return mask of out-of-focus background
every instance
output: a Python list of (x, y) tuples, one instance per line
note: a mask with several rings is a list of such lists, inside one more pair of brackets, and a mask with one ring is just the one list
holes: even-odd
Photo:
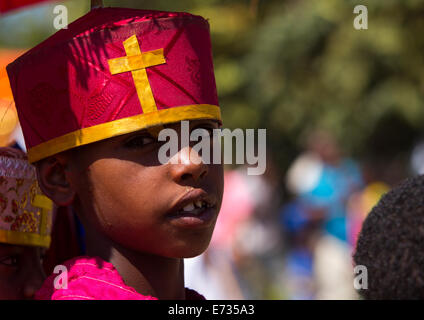
[[(173, 11), (186, 11), (206, 17), (210, 21), (216, 78), (225, 128), (267, 128), (267, 170), (263, 176), (248, 176), (244, 166), (226, 167), (224, 201), (210, 248), (202, 256), (186, 260), (186, 283), (211, 299), (357, 299), (353, 284), (352, 252), (363, 220), (382, 194), (408, 176), (424, 173), (424, 106), (424, 0), (374, 0), (370, 1), (336, 0), (207, 0), (106, 0), (104, 5)], [(0, 130), (0, 144), (7, 145), (19, 138), (19, 130), (4, 66), (27, 49), (37, 44), (55, 32), (53, 25), (55, 5), (62, 4), (67, 7), (70, 23), (89, 10), (89, 0), (69, 0), (43, 3), (0, 14), (0, 115), (3, 120)], [(356, 30), (352, 24), (356, 16), (353, 12), (355, 5), (365, 5), (368, 10), (368, 30)]]

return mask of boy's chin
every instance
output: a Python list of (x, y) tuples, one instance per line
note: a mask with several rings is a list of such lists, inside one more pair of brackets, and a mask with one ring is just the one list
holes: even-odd
[(171, 257), (172, 258), (192, 258), (200, 255), (204, 252), (205, 252), (208, 247), (209, 243), (209, 241), (207, 241), (207, 243), (203, 245), (197, 244), (198, 245), (193, 245), (193, 243), (189, 244), (185, 246), (181, 246), (170, 251), (167, 256)]
[(189, 252), (184, 255), (183, 255), (179, 258), (193, 258), (200, 255), (206, 251), (207, 247), (205, 249), (196, 251)]

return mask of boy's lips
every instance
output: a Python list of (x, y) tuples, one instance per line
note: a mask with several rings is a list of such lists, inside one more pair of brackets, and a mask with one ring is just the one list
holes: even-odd
[(216, 204), (216, 197), (207, 193), (202, 189), (193, 189), (186, 193), (180, 198), (177, 201), (166, 216), (177, 226), (189, 228), (204, 227), (208, 227), (214, 222), (217, 215)]

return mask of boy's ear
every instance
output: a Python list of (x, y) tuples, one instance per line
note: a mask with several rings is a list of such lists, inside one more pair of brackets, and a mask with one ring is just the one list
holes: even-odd
[(37, 177), (39, 185), (43, 193), (53, 201), (57, 206), (65, 206), (70, 204), (74, 201), (75, 193), (69, 182), (66, 172), (69, 165), (68, 157), (63, 154), (58, 154), (41, 160), (36, 163), (35, 164), (37, 171)]

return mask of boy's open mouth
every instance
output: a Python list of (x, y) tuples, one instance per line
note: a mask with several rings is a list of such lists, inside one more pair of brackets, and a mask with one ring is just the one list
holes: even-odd
[(183, 227), (194, 227), (209, 226), (214, 221), (217, 214), (216, 205), (216, 198), (210, 195), (201, 189), (193, 189), (180, 198), (171, 210), (168, 216), (176, 224)]
[(213, 206), (212, 204), (204, 200), (197, 200), (192, 202), (191, 202), (186, 205), (181, 209), (183, 210), (179, 210), (179, 213), (184, 214), (191, 214), (196, 215), (200, 213), (206, 209), (207, 208), (212, 208)]

